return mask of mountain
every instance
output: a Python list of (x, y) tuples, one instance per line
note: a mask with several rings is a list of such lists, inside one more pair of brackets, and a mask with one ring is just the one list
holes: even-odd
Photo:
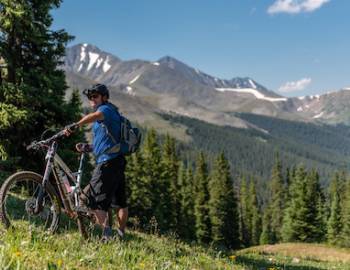
[(145, 102), (151, 111), (160, 111), (188, 116), (219, 125), (226, 125), (244, 128), (253, 127), (250, 123), (236, 116), (235, 113), (250, 113), (298, 121), (329, 123), (334, 124), (341, 123), (350, 124), (350, 91), (346, 89), (318, 96), (308, 96), (300, 98), (286, 98), (275, 93), (248, 77), (244, 78), (221, 79), (210, 75), (191, 67), (180, 61), (170, 56), (165, 56), (154, 62), (139, 60), (124, 61), (113, 55), (102, 51), (95, 46), (87, 44), (79, 44), (67, 49), (64, 67), (69, 85), (77, 87), (92, 82), (105, 83), (119, 95), (123, 93), (136, 98), (140, 101)]
[[(142, 126), (155, 128), (158, 133), (168, 133), (185, 144), (183, 153), (188, 157), (193, 151), (200, 150), (214, 154), (224, 151), (229, 159), (235, 173), (251, 173), (263, 179), (268, 179), (273, 165), (274, 155), (278, 150), (284, 164), (295, 165), (301, 162), (309, 168), (318, 168), (323, 181), (328, 182), (328, 175), (340, 168), (348, 169), (350, 152), (349, 145), (350, 126), (340, 125), (331, 126), (326, 124), (350, 123), (350, 115), (348, 107), (350, 90), (343, 90), (318, 96), (310, 96), (299, 98), (288, 98), (280, 96), (250, 78), (236, 78), (225, 80), (214, 77), (193, 68), (170, 56), (165, 56), (154, 62), (138, 60), (123, 61), (88, 44), (82, 44), (67, 49), (67, 55), (64, 66), (67, 82), (70, 87), (67, 96), (73, 88), (83, 89), (97, 82), (107, 84), (110, 89), (110, 98), (130, 120), (138, 123)], [(82, 98), (86, 106), (88, 99)]]

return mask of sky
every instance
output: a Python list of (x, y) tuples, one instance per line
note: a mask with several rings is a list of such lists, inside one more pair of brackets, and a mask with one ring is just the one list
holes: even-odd
[(74, 40), (67, 45), (71, 46), (80, 43), (89, 43), (124, 60), (139, 59), (155, 61), (164, 56), (169, 55), (203, 72), (222, 79), (230, 79), (236, 77), (249, 77), (271, 90), (284, 96), (299, 96), (320, 94), (350, 87), (350, 0), (344, 0), (175, 0), (67, 0), (62, 3), (60, 8), (52, 11), (54, 21), (51, 29), (57, 30), (64, 28), (68, 33), (75, 36)]

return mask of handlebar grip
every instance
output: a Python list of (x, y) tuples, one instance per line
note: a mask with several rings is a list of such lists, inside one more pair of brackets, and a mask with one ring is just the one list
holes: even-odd
[(34, 140), (31, 144), (26, 147), (27, 152), (28, 151), (34, 149), (32, 150), (37, 150), (40, 146), (40, 142), (35, 141)]
[(28, 151), (32, 149), (33, 148), (33, 144), (31, 144), (27, 146), (26, 149)]
[(72, 123), (72, 124), (66, 126), (65, 129), (70, 130), (68, 131), (72, 132), (78, 129), (79, 127), (80, 126), (76, 123)]

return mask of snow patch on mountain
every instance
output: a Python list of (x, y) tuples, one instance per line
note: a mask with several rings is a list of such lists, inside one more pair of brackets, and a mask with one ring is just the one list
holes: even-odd
[(318, 114), (313, 117), (315, 119), (319, 118), (323, 116), (324, 112), (322, 112)]
[(161, 64), (159, 62), (155, 62), (151, 64), (154, 64), (152, 65), (158, 66)]
[(139, 78), (141, 74), (139, 75), (137, 75), (134, 79), (129, 82), (129, 84), (132, 84), (136, 82)]
[(80, 57), (80, 61), (84, 61), (84, 60), (86, 56), (85, 50), (86, 46), (82, 46), (84, 47), (81, 47)]
[(215, 88), (217, 91), (224, 92), (228, 91), (231, 92), (245, 93), (254, 95), (257, 99), (268, 100), (266, 101), (276, 102), (283, 101), (287, 101), (287, 98), (274, 98), (268, 97), (264, 95), (255, 89), (249, 88)]
[(104, 59), (101, 58), (97, 59), (96, 69), (97, 68), (101, 65), (101, 63), (104, 61), (102, 60)]
[(87, 68), (87, 70), (90, 70), (93, 66), (98, 58), (99, 58), (99, 54), (93, 53), (94, 52), (89, 52), (89, 64)]
[(312, 99), (316, 99), (314, 98), (319, 99), (320, 97), (320, 95), (311, 95), (310, 98)]
[(102, 67), (104, 72), (107, 72), (111, 67), (111, 66), (108, 62), (108, 55), (106, 59), (104, 62), (103, 67)]
[(253, 89), (256, 89), (257, 87), (254, 82), (250, 79), (249, 78), (249, 82)]

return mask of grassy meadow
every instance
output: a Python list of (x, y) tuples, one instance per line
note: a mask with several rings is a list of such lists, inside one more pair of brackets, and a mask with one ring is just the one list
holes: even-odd
[(350, 269), (350, 250), (328, 247), (324, 245), (306, 244), (284, 244), (259, 246), (227, 253), (220, 252), (209, 247), (204, 247), (193, 244), (184, 243), (178, 240), (173, 236), (161, 236), (153, 234), (147, 234), (136, 231), (129, 231), (124, 241), (116, 239), (106, 244), (101, 243), (97, 235), (92, 236), (90, 240), (83, 240), (76, 229), (62, 229), (57, 233), (53, 235), (34, 228), (25, 231), (24, 227), (15, 231), (1, 229), (0, 252), (0, 269), (110, 269), (123, 269), (127, 270), (146, 269), (184, 269), (195, 270), (228, 269), (255, 269), (264, 270), (291, 269), (295, 270), (338, 269)]

